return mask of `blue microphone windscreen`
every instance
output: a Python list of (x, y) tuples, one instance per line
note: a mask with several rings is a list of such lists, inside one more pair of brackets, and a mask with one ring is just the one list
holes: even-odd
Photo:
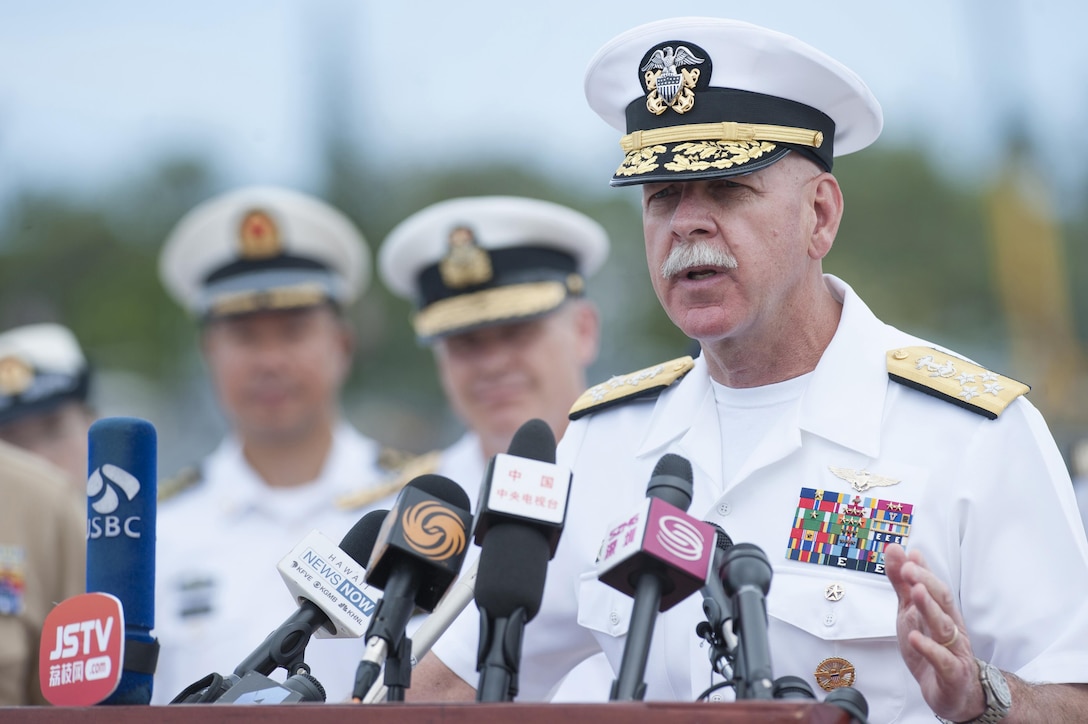
[(88, 524), (87, 591), (112, 593), (122, 601), (127, 626), (135, 625), (150, 630), (154, 625), (154, 599), (157, 474), (157, 445), (155, 429), (149, 422), (134, 418), (114, 417), (98, 420), (90, 427), (88, 441)]
[[(155, 557), (157, 494), (157, 437), (154, 427), (148, 422), (137, 418), (115, 417), (97, 420), (88, 431), (88, 453), (87, 512), (88, 516), (86, 580), (88, 592), (102, 592), (114, 595), (121, 601), (125, 620), (125, 637), (128, 642), (151, 643), (154, 620)], [(151, 674), (126, 671), (118, 688), (108, 703), (145, 703), (150, 698)]]

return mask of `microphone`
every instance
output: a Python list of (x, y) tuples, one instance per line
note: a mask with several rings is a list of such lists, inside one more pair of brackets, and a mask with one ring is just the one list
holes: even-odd
[(637, 513), (613, 526), (604, 540), (598, 558), (598, 577), (600, 581), (634, 598), (633, 610), (618, 677), (613, 682), (610, 700), (642, 700), (645, 694), (644, 676), (656, 614), (672, 607), (703, 586), (707, 579), (711, 558), (713, 531), (710, 525), (686, 515), (693, 493), (693, 475), (691, 465), (685, 458), (669, 453), (660, 458), (647, 485), (647, 499)]
[(717, 524), (707, 522), (715, 530), (715, 547), (708, 577), (701, 591), (704, 600), (702, 606), (706, 620), (699, 623), (695, 632), (709, 644), (708, 654), (713, 671), (727, 679), (733, 679), (733, 662), (736, 655), (737, 639), (732, 629), (733, 612), (731, 599), (727, 593), (721, 580), (721, 570), (724, 563), (726, 551), (733, 545), (732, 538)]
[[(836, 706), (850, 715), (852, 724), (867, 724), (868, 706), (863, 694), (853, 687), (843, 687), (831, 690), (824, 699), (824, 703)], [(796, 699), (815, 700), (815, 695), (811, 687), (805, 680), (795, 676), (788, 675), (777, 678), (773, 686), (773, 698), (777, 700)]]
[(542, 601), (548, 562), (553, 556), (563, 529), (571, 482), (570, 471), (555, 464), (556, 441), (552, 430), (542, 419), (530, 419), (516, 431), (506, 453), (500, 453), (491, 460), (481, 488), (474, 528), (475, 542), (481, 546), (475, 586), (475, 597), (480, 614), (480, 634), (476, 665), (480, 675), (476, 700), (483, 702), (511, 702), (518, 692), (517, 676), (525, 624), (536, 616)]
[(401, 490), (383, 525), (367, 568), (366, 582), (385, 591), (366, 630), (366, 651), (357, 668), (353, 699), (360, 702), (376, 681), (382, 666), (388, 657), (395, 665), (386, 666), (386, 681), (390, 700), (401, 700), (411, 670), (404, 667), (410, 662), (410, 640), (404, 636), (407, 624), (417, 606), (430, 613), (457, 576), (467, 550), (467, 531), (471, 520), (468, 497), (462, 488), (444, 476), (427, 474), (416, 478)]
[[(432, 613), (416, 628), (412, 637), (411, 656), (411, 663), (413, 667), (429, 652), (433, 645), (474, 599), (474, 591), (479, 562), (478, 556), (471, 564), (467, 570), (463, 572), (443, 597)], [(375, 681), (361, 703), (375, 703), (385, 699), (388, 689), (382, 683)]]
[(855, 724), (867, 724), (868, 704), (861, 692), (851, 686), (834, 689), (826, 695), (823, 702), (834, 705), (847, 712), (851, 717), (851, 721)]
[(765, 600), (772, 576), (772, 570), (765, 553), (756, 544), (740, 543), (728, 548), (720, 574), (722, 583), (731, 600), (734, 614), (734, 628), (738, 635), (739, 659), (743, 660), (743, 666), (737, 665), (738, 672), (736, 690), (738, 699), (774, 699), (774, 683), (771, 661)]
[(543, 534), (549, 546), (549, 560), (553, 557), (563, 529), (571, 481), (571, 471), (555, 466), (556, 442), (552, 430), (544, 420), (534, 418), (521, 425), (512, 438), (507, 453), (496, 454), (489, 463), (481, 487), (473, 530), (474, 542), (481, 547), (492, 526), (510, 523), (534, 528)]
[(149, 704), (159, 649), (158, 641), (153, 637), (157, 492), (157, 438), (155, 428), (145, 420), (128, 417), (112, 417), (96, 420), (88, 429), (88, 514), (86, 575), (87, 591), (111, 594), (119, 600), (123, 612), (124, 647), (121, 677), (116, 689), (101, 703), (109, 705)]
[[(228, 690), (252, 673), (265, 677), (281, 666), (290, 673), (289, 680), (300, 672), (309, 673), (303, 660), (306, 647), (314, 634), (339, 637), (361, 636), (358, 619), (366, 609), (373, 610), (376, 604), (366, 593), (367, 587), (362, 585), (360, 561), (369, 559), (388, 511), (374, 510), (365, 515), (346, 533), (338, 547), (313, 531), (280, 562), (278, 569), (298, 602), (298, 609), (279, 626), (226, 677), (213, 673), (184, 689), (170, 703), (208, 703), (218, 701)], [(296, 581), (310, 575), (310, 587), (303, 589)], [(277, 683), (265, 678), (265, 682)]]

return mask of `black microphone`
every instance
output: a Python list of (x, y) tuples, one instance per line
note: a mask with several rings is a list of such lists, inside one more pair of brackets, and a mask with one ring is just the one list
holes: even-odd
[(774, 682), (768, 635), (768, 625), (765, 601), (772, 577), (772, 570), (765, 553), (756, 545), (749, 543), (739, 543), (727, 549), (721, 573), (721, 579), (726, 592), (731, 598), (734, 616), (734, 630), (737, 634), (739, 654), (744, 666), (737, 666), (737, 699), (772, 699)]
[(495, 455), (489, 463), (481, 486), (473, 529), (474, 542), (482, 547), (490, 527), (506, 523), (531, 527), (544, 535), (549, 547), (549, 559), (554, 556), (565, 522), (565, 514), (570, 491), (571, 471), (556, 466), (556, 440), (550, 427), (541, 419), (534, 418), (521, 425), (512, 438), (507, 452)]
[(480, 635), (476, 664), (480, 675), (476, 700), (483, 702), (512, 701), (518, 692), (517, 679), (525, 624), (536, 616), (542, 602), (548, 562), (554, 554), (563, 528), (570, 489), (571, 476), (569, 471), (555, 464), (556, 441), (550, 427), (541, 419), (532, 419), (523, 424), (512, 438), (507, 453), (496, 455), (490, 462), (482, 485), (474, 526), (475, 541), (481, 546), (474, 596), (480, 613)]
[[(410, 640), (404, 635), (407, 625), (416, 607), (430, 613), (456, 578), (467, 550), (468, 530), (471, 520), (468, 496), (460, 486), (443, 476), (428, 474), (417, 477), (402, 489), (383, 525), (367, 568), (366, 582), (384, 591), (366, 632), (366, 651), (357, 668), (353, 699), (361, 701), (375, 682), (387, 658), (406, 663), (410, 660)], [(399, 700), (407, 683), (401, 680), (410, 674), (410, 668), (387, 666), (386, 677), (390, 700)], [(395, 675), (398, 681), (389, 681)]]
[[(266, 676), (280, 666), (289, 672), (289, 678), (309, 672), (303, 661), (305, 649), (313, 635), (323, 627), (332, 635), (350, 633), (337, 630), (351, 623), (350, 606), (345, 599), (349, 587), (352, 594), (358, 594), (358, 588), (352, 585), (347, 576), (340, 575), (341, 581), (338, 591), (314, 589), (313, 598), (298, 598), (299, 608), (278, 627), (226, 677), (213, 673), (185, 688), (169, 703), (209, 703), (217, 701), (230, 689), (251, 672)], [(370, 556), (388, 511), (374, 510), (365, 515), (345, 535), (338, 546), (331, 547), (345, 554), (359, 569)], [(312, 533), (306, 540), (320, 547), (321, 539)], [(323, 558), (332, 558), (328, 551), (323, 551)]]
[(121, 601), (124, 619), (125, 644), (121, 678), (115, 691), (101, 703), (109, 705), (149, 704), (159, 649), (158, 641), (151, 635), (154, 625), (154, 592), (157, 506), (157, 434), (152, 424), (139, 418), (114, 417), (99, 419), (90, 426), (88, 433), (88, 516), (86, 573), (87, 591), (110, 593)]
[(852, 686), (837, 688), (828, 693), (823, 702), (834, 705), (847, 712), (851, 717), (852, 724), (867, 724), (868, 706), (863, 694)]
[(705, 585), (711, 560), (713, 530), (709, 525), (685, 514), (693, 493), (693, 475), (690, 462), (676, 454), (666, 454), (657, 462), (647, 487), (647, 499), (638, 513), (613, 526), (603, 542), (598, 561), (598, 579), (635, 599), (618, 677), (613, 683), (610, 700), (642, 700), (645, 694), (644, 676), (656, 615), (670, 608)]
[(727, 550), (733, 545), (732, 538), (717, 524), (707, 522), (715, 531), (715, 548), (708, 577), (701, 591), (704, 600), (702, 606), (706, 620), (699, 623), (696, 629), (697, 634), (709, 644), (708, 654), (713, 671), (727, 679), (733, 679), (733, 664), (736, 654), (737, 639), (732, 629), (733, 612), (731, 599), (726, 592), (721, 579), (721, 572)]

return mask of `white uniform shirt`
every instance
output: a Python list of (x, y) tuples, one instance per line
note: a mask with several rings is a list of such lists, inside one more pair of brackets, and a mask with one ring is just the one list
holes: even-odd
[[(478, 510), (480, 490), (487, 467), (478, 438), (474, 433), (467, 433), (442, 453), (437, 472), (462, 486), (472, 502), (474, 515)], [(570, 702), (607, 701), (613, 674), (611, 667), (602, 653), (594, 656), (579, 664), (575, 671), (560, 683), (557, 690), (548, 697), (553, 702)], [(474, 642), (478, 642), (480, 619), (478, 610), (474, 603), (470, 603), (453, 626), (468, 636), (475, 630)], [(471, 545), (461, 570), (466, 571), (479, 557), (480, 547)], [(475, 687), (479, 679), (473, 658), (471, 671), (472, 675), (462, 672), (468, 683)], [(526, 628), (534, 627), (535, 619), (526, 624)], [(474, 647), (470, 652), (474, 658), (476, 651)], [(523, 699), (519, 693), (517, 700)]]
[[(202, 482), (159, 505), (157, 522), (156, 631), (161, 649), (154, 685), (154, 703), (167, 703), (189, 685), (212, 672), (227, 675), (298, 608), (276, 569), (279, 561), (314, 528), (336, 543), (370, 510), (389, 508), (395, 496), (377, 501), (364, 509), (342, 510), (333, 503), (340, 496), (384, 481), (390, 474), (378, 467), (379, 445), (343, 423), (335, 431), (333, 445), (320, 476), (308, 485), (283, 490), (268, 487), (247, 463), (237, 440), (228, 437), (202, 464)], [(329, 703), (349, 699), (356, 669), (364, 650), (362, 639), (321, 639), (314, 637), (305, 651), (305, 660), (326, 690)], [(272, 677), (282, 681), (284, 671), (280, 670)]]
[[(687, 457), (694, 469), (694, 495), (689, 514), (721, 525), (735, 541), (759, 545), (774, 569), (766, 601), (774, 676), (799, 675), (823, 698), (814, 675), (823, 660), (838, 656), (856, 670), (856, 687), (867, 699), (871, 721), (929, 724), (934, 720), (898, 650), (895, 630), (897, 598), (885, 575), (787, 559), (801, 499), (823, 490), (825, 501), (840, 493), (870, 508), (893, 503), (911, 514), (907, 548), (920, 551), (957, 598), (976, 655), (1029, 681), (1088, 682), (1088, 550), (1066, 468), (1040, 414), (1021, 397), (995, 421), (889, 380), (884, 353), (898, 347), (926, 343), (880, 322), (848, 286), (831, 276), (826, 279), (844, 303), (840, 324), (798, 403), (772, 426), (731, 480), (723, 481), (720, 424), (705, 360), (654, 400), (631, 401), (571, 423), (559, 447), (558, 461), (573, 469), (573, 492), (560, 548), (550, 566), (542, 611), (526, 629), (522, 663), (522, 699), (538, 698), (579, 659), (602, 648), (618, 672), (633, 600), (597, 581), (594, 560), (609, 525), (637, 509), (656, 463), (666, 451)], [(694, 629), (702, 619), (701, 596), (695, 594), (657, 618), (646, 674), (647, 699), (691, 701), (711, 683), (710, 664)], [(897, 483), (858, 492), (829, 469), (833, 466), (884, 475)], [(435, 653), (454, 671), (464, 671), (466, 646), (451, 632), (436, 645)], [(837, 601), (825, 595), (834, 584), (844, 593)]]

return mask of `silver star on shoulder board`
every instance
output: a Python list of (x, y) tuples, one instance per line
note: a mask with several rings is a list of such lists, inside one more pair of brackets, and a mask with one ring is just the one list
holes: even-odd
[(863, 492), (872, 487), (885, 487), (894, 485), (900, 482), (900, 480), (879, 475), (863, 470), (859, 470), (848, 468), (844, 468), (829, 466), (829, 470), (838, 477), (850, 483), (853, 488), (859, 492)]

